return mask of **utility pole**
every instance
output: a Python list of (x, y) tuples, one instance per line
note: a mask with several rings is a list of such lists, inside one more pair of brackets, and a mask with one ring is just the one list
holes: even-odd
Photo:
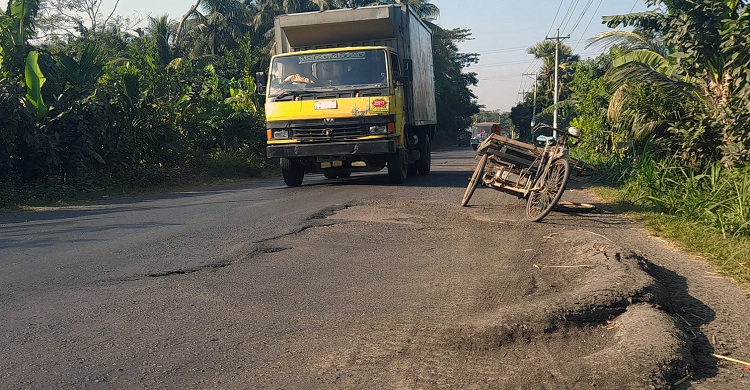
[[(569, 39), (570, 35), (564, 37), (560, 37), (558, 28), (556, 32), (556, 36), (553, 38), (547, 37), (544, 39), (549, 40), (553, 39), (556, 41), (555, 58), (554, 86), (554, 104), (553, 123), (553, 127), (557, 129), (557, 117), (558, 109), (557, 111), (558, 97), (558, 85), (559, 53), (559, 45), (561, 39)], [(554, 137), (557, 138), (557, 131), (554, 132)]]
[(535, 116), (536, 114), (536, 109), (537, 89), (538, 75), (535, 75), (534, 84), (533, 105), (532, 112), (532, 116), (531, 127), (534, 127), (536, 124)]
[(534, 81), (533, 92), (533, 103), (532, 112), (531, 127), (534, 127), (536, 123), (535, 120), (536, 109), (537, 87), (538, 77), (538, 73), (523, 73), (522, 75), (524, 76), (533, 77)]

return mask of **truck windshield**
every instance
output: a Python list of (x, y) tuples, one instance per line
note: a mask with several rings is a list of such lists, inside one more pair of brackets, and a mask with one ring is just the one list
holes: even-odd
[(386, 55), (385, 50), (354, 50), (338, 52), (310, 54), (303, 54), (277, 57), (272, 60), (270, 74), (269, 96), (277, 96), (283, 94), (294, 94), (293, 91), (310, 90), (350, 89), (387, 86)]

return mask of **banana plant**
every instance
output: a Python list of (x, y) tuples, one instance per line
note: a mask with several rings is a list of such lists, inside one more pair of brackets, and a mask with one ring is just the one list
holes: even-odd
[(71, 103), (72, 101), (81, 99), (89, 95), (96, 87), (97, 80), (104, 74), (104, 65), (100, 58), (99, 51), (92, 45), (86, 45), (77, 59), (62, 53), (57, 55), (58, 64), (62, 75), (66, 81), (63, 93), (57, 98), (57, 102)]
[(34, 34), (35, 28), (34, 23), (40, 4), (40, 0), (10, 0), (7, 7), (4, 12), (0, 9), (0, 75), (7, 75), (9, 72), (18, 73), (23, 69), (24, 58), (28, 52), (28, 47), (27, 42)]
[(31, 51), (27, 56), (25, 68), (25, 80), (27, 88), (27, 93), (25, 97), (25, 102), (28, 109), (39, 122), (45, 117), (49, 109), (43, 100), (42, 93), (42, 88), (46, 80), (46, 78), (39, 67), (38, 60), (39, 55), (37, 51)]
[(0, 77), (4, 76), (7, 72), (7, 69), (3, 69), (3, 63), (5, 58), (7, 54), (5, 47), (9, 45), (10, 36), (9, 32), (11, 27), (11, 19), (0, 7)]
[(34, 35), (34, 21), (38, 12), (40, 4), (40, 0), (11, 0), (8, 7), (9, 15), (13, 21), (13, 27), (11, 30), (11, 34), (12, 44), (16, 46), (25, 45), (28, 40)]

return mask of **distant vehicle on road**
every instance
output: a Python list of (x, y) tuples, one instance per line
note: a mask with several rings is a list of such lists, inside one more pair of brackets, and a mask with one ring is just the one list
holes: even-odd
[(499, 123), (493, 122), (481, 122), (475, 124), (471, 127), (472, 137), (470, 141), (470, 145), (474, 150), (478, 149), (479, 144), (488, 138), (490, 134), (495, 133), (501, 136), (501, 128)]

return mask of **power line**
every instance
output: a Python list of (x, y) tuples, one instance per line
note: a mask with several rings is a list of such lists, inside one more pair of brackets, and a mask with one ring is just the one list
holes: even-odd
[(547, 36), (549, 35), (552, 29), (553, 28), (559, 14), (559, 12), (563, 4), (564, 0), (560, 0), (560, 4), (558, 8), (554, 18), (548, 31), (546, 35)]
[(516, 73), (512, 74), (503, 74), (494, 76), (486, 77), (479, 77), (478, 80), (482, 81), (491, 80), (506, 79), (517, 78), (519, 75)]
[[(561, 22), (559, 27), (563, 30), (565, 30), (572, 17), (574, 12), (577, 7), (578, 1), (580, 0), (573, 0), (568, 8), (566, 15)], [(564, 21), (565, 25), (563, 27), (562, 25)]]
[(641, 0), (636, 0), (634, 4), (629, 13), (632, 13), (637, 5), (639, 4)]
[(538, 58), (534, 58), (529, 64), (523, 73), (527, 73), (536, 65), (540, 62), (540, 59)]
[[(596, 16), (599, 9), (603, 1), (604, 0), (600, 0), (589, 21), (584, 31), (580, 36), (585, 37), (585, 35), (589, 28), (591, 23)], [(582, 39), (578, 41), (573, 49), (574, 52), (578, 45), (583, 39)]]
[(486, 63), (481, 63), (478, 65), (471, 66), (470, 68), (485, 68), (495, 66), (503, 66), (526, 63), (529, 60), (518, 60), (516, 61), (506, 61), (502, 62)]
[(508, 48), (496, 49), (478, 52), (475, 53), (477, 54), (487, 54), (505, 52), (515, 51), (526, 50), (527, 48), (526, 46), (522, 46), (520, 47), (512, 47)]
[(594, 0), (589, 0), (582, 11), (580, 16), (574, 25), (569, 32), (569, 34), (572, 34), (576, 29), (580, 23), (581, 21), (588, 11), (593, 3)]

